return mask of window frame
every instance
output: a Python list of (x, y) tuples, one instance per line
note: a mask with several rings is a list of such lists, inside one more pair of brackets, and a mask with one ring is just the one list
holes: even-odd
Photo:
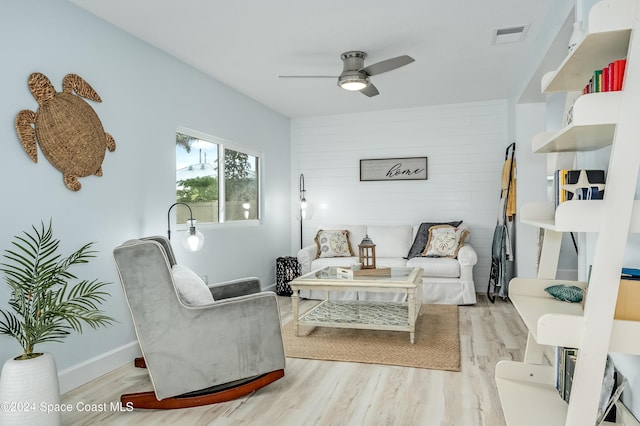
[[(221, 227), (238, 227), (257, 226), (262, 223), (262, 197), (263, 164), (261, 152), (249, 149), (231, 141), (199, 131), (189, 128), (180, 126), (176, 128), (174, 135), (174, 146), (175, 144), (175, 134), (180, 133), (207, 142), (217, 145), (218, 163), (218, 222), (198, 222), (197, 227), (203, 229), (213, 229)], [(257, 207), (257, 219), (248, 219), (226, 220), (225, 171), (225, 149), (231, 150), (254, 157), (256, 161), (257, 195), (256, 205)], [(175, 224), (177, 230), (187, 230), (187, 224)], [(176, 159), (174, 156), (174, 167), (176, 164)], [(176, 181), (177, 176), (174, 176), (174, 184)]]

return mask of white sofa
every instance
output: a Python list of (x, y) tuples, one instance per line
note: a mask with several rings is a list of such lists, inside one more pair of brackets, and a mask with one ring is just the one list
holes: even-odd
[[(348, 230), (349, 240), (355, 257), (317, 257), (317, 248), (315, 244), (302, 248), (297, 255), (302, 274), (328, 266), (348, 266), (358, 262), (358, 245), (367, 234), (376, 245), (376, 266), (381, 267), (391, 267), (406, 266), (423, 268), (423, 303), (468, 305), (476, 303), (476, 295), (473, 278), (473, 268), (477, 261), (477, 255), (474, 249), (466, 240), (460, 248), (456, 258), (444, 257), (429, 257), (419, 256), (406, 259), (421, 225), (331, 225), (318, 227), (319, 230)], [(325, 295), (322, 291), (300, 293), (303, 298), (320, 299)], [(361, 294), (356, 297), (368, 299), (383, 297), (387, 294)], [(431, 224), (424, 224), (420, 232), (424, 240), (424, 231)], [(343, 298), (356, 298), (355, 294), (341, 294)]]

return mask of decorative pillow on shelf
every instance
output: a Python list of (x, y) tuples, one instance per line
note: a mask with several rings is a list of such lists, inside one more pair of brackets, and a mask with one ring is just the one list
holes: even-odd
[(408, 259), (421, 256), (425, 249), (427, 245), (429, 238), (429, 230), (432, 226), (445, 225), (449, 225), (455, 227), (462, 225), (462, 221), (453, 221), (450, 222), (422, 223), (419, 227), (415, 237), (412, 245), (406, 257)]
[(469, 233), (468, 228), (463, 225), (455, 227), (448, 225), (439, 225), (433, 226), (429, 229), (429, 238), (422, 256), (429, 257), (450, 257), (454, 258), (457, 256), (459, 249), (463, 244)]
[(174, 265), (172, 268), (172, 273), (176, 287), (181, 298), (184, 303), (189, 306), (202, 306), (214, 302), (213, 296), (203, 279), (189, 268), (182, 265)]
[(559, 285), (553, 285), (545, 288), (545, 291), (555, 298), (562, 301), (574, 303), (578, 303), (582, 301), (583, 297), (583, 292), (582, 288), (572, 285), (557, 284)]
[(336, 257), (348, 257), (353, 256), (353, 253), (349, 239), (349, 234), (347, 230), (319, 230), (314, 240), (316, 242), (317, 250), (317, 258)]

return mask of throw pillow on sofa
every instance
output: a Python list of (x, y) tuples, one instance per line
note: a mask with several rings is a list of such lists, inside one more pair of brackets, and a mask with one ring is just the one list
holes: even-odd
[(349, 239), (349, 234), (347, 230), (319, 230), (314, 238), (317, 248), (317, 258), (334, 257), (348, 257), (353, 256), (353, 253)]
[(463, 221), (452, 221), (450, 222), (442, 222), (426, 223), (422, 223), (419, 227), (412, 245), (406, 257), (408, 259), (416, 257), (422, 256), (425, 249), (427, 245), (429, 238), (429, 230), (432, 226), (447, 225), (457, 227), (461, 225)]
[(434, 226), (429, 229), (429, 239), (426, 247), (423, 253), (423, 256), (430, 257), (450, 257), (454, 258), (457, 256), (459, 249), (463, 244), (469, 232), (467, 227), (463, 225), (463, 226), (454, 227), (449, 225), (437, 225), (439, 226)]

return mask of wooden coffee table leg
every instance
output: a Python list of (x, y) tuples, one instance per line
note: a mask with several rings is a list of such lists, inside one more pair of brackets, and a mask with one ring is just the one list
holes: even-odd
[(408, 301), (407, 299), (408, 306), (408, 316), (410, 332), (410, 341), (413, 345), (415, 341), (415, 331), (416, 313), (416, 309), (414, 289), (408, 289)]
[(293, 292), (291, 297), (292, 299), (292, 309), (295, 336), (299, 336), (299, 289), (294, 286), (292, 288)]

